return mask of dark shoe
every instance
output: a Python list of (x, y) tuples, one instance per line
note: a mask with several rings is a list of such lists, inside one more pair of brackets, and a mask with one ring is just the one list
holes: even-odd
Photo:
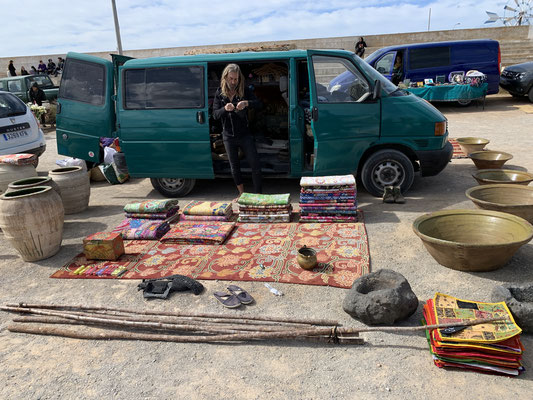
[(393, 195), (394, 203), (404, 204), (405, 203), (405, 199), (403, 195), (402, 196), (400, 188), (399, 186), (395, 186), (393, 189)]
[(224, 307), (231, 308), (236, 308), (240, 306), (242, 304), (235, 294), (230, 294), (222, 292), (214, 292), (214, 296)]
[(243, 304), (251, 304), (254, 300), (252, 296), (247, 292), (243, 289), (235, 285), (231, 285), (227, 287), (228, 291), (237, 297), (239, 301)]
[(393, 203), (395, 202), (393, 190), (394, 189), (393, 186), (386, 186), (384, 187), (383, 202), (386, 203)]

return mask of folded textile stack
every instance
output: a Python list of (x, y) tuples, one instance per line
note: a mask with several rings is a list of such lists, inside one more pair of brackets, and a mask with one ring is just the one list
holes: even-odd
[(353, 175), (345, 175), (343, 176), (302, 177), (300, 183), (301, 187), (300, 200), (300, 222), (357, 222), (356, 182)]
[(240, 195), (238, 202), (239, 206), (239, 222), (250, 222), (254, 223), (269, 222), (290, 222), (292, 209), (290, 202), (290, 194), (277, 194), (271, 195), (244, 193)]
[(521, 362), (523, 348), (520, 338), (521, 330), (514, 321), (512, 315), (504, 302), (496, 303), (486, 303), (460, 300), (444, 294), (436, 293), (435, 297), (426, 302), (423, 309), (424, 322), (428, 325), (474, 321), (472, 320), (503, 317), (504, 320), (484, 323), (470, 326), (463, 326), (452, 328), (434, 329), (430, 331), (426, 330), (426, 334), (434, 362), (440, 368), (452, 367), (466, 369), (481, 372), (515, 376), (524, 371)]
[(120, 223), (117, 227), (112, 230), (111, 232), (120, 233), (123, 239), (132, 240), (159, 240), (165, 233), (169, 231), (170, 227), (169, 223), (165, 220), (147, 219), (143, 219), (127, 218)]
[(211, 222), (207, 221), (203, 222), (196, 222), (198, 223), (186, 222), (180, 222), (161, 238), (161, 242), (177, 244), (193, 244), (216, 245), (223, 244), (226, 239), (231, 233), (235, 226), (235, 222)]
[(183, 208), (180, 221), (194, 222), (197, 221), (229, 221), (233, 215), (231, 202), (219, 202), (197, 201), (192, 201)]
[(140, 202), (127, 204), (124, 208), (127, 218), (144, 219), (154, 219), (163, 220), (172, 216), (179, 211), (178, 200), (172, 199), (167, 199), (165, 200), (151, 200)]

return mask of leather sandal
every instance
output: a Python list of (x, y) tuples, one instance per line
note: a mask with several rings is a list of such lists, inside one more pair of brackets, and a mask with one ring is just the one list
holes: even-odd
[(254, 298), (247, 292), (243, 289), (235, 285), (231, 285), (227, 287), (228, 291), (237, 297), (238, 300), (243, 304), (251, 304), (254, 300)]
[(230, 308), (235, 308), (239, 307), (242, 303), (241, 302), (235, 294), (230, 294), (222, 292), (214, 292), (213, 294), (216, 299), (225, 307)]

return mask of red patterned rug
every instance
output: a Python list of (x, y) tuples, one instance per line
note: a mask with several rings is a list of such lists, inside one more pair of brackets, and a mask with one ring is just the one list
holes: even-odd
[(468, 158), (468, 156), (463, 152), (456, 139), (452, 138), (448, 138), (448, 141), (452, 144), (453, 150), (452, 160), (453, 159), (457, 159)]
[[(183, 245), (167, 244), (156, 241), (126, 241), (126, 254), (116, 261), (101, 261), (87, 260), (82, 253), (53, 274), (51, 278), (96, 279), (144, 279), (157, 278), (177, 274), (185, 275), (196, 279), (275, 282), (330, 286), (345, 288), (349, 288), (355, 279), (369, 272), (370, 265), (367, 237), (364, 223), (360, 214), (360, 223), (330, 223), (314, 224), (288, 223), (266, 224), (239, 224), (224, 245)], [(72, 273), (82, 265), (95, 265), (102, 269), (107, 265), (124, 265), (128, 270), (121, 278), (89, 275), (76, 275)], [(297, 250), (305, 245), (316, 249), (319, 264), (315, 269), (308, 271), (301, 269), (296, 261)]]

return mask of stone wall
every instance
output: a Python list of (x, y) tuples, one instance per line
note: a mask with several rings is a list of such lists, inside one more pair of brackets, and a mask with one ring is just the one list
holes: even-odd
[[(506, 27), (420, 32), (364, 36), (368, 47), (366, 55), (379, 48), (397, 44), (472, 39), (494, 39), (499, 41), (502, 49), (502, 65), (509, 65), (520, 61), (516, 61), (516, 57), (526, 60), (533, 56), (533, 26), (520, 26), (518, 27)], [(215, 50), (242, 47), (250, 47), (269, 46), (283, 44), (293, 45), (300, 49), (344, 49), (353, 51), (355, 43), (361, 35), (353, 36), (264, 42), (182, 47), (135, 50), (126, 50), (123, 54), (137, 58), (143, 58), (163, 56), (176, 56), (185, 54), (192, 51), (196, 52), (205, 50), (205, 54)], [(0, 57), (0, 76), (6, 76), (9, 60), (13, 60), (18, 72), (22, 64), (28, 71), (32, 65), (36, 67), (41, 59), (46, 63), (50, 57), (57, 63), (58, 56), (65, 57), (65, 54), (47, 54), (43, 55), (12, 57)], [(110, 59), (109, 52), (86, 53), (99, 57)], [(506, 47), (510, 48), (506, 52)]]

